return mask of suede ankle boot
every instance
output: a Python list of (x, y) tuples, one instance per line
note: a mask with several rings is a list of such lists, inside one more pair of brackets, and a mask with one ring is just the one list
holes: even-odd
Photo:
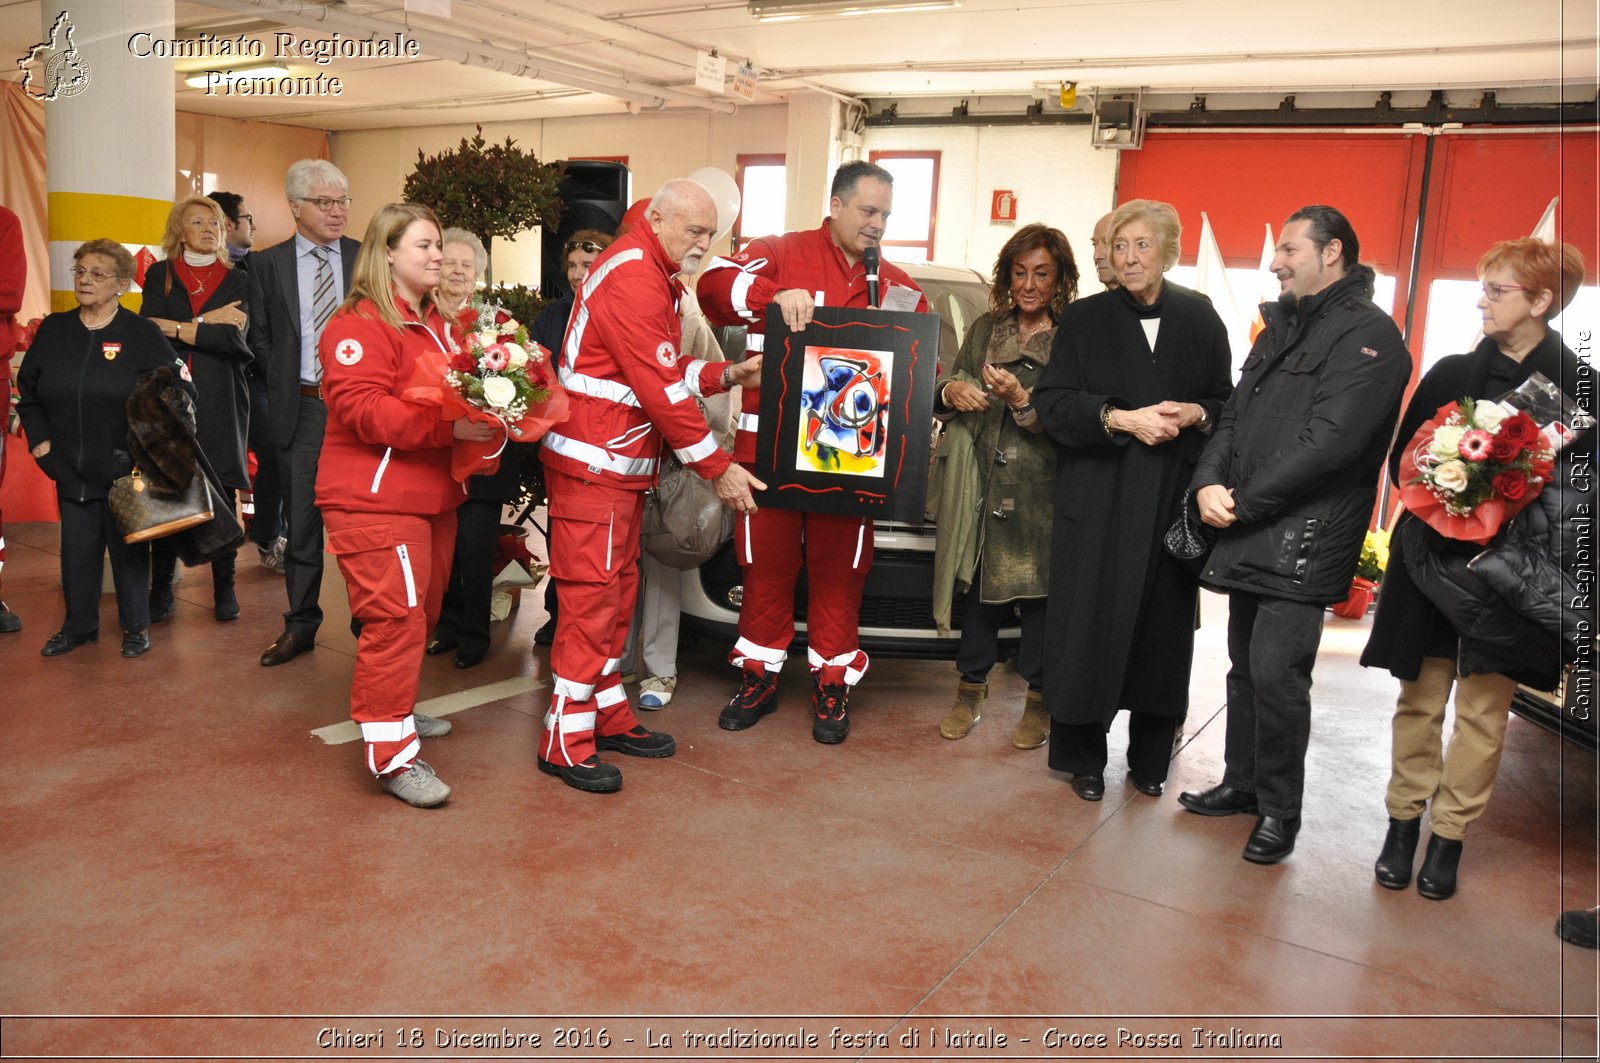
[(152, 623), (166, 619), (172, 615), (175, 610), (175, 601), (173, 591), (173, 584), (176, 572), (177, 560), (176, 555), (156, 554), (152, 553), (151, 562), (151, 588), (149, 594), (149, 618)]
[(1389, 889), (1403, 889), (1411, 883), (1416, 848), (1420, 837), (1420, 818), (1399, 821), (1391, 816), (1384, 843), (1374, 867), (1375, 877), (1379, 884)]
[(939, 725), (940, 734), (947, 739), (959, 739), (968, 735), (982, 715), (982, 708), (987, 695), (987, 683), (972, 683), (959, 679), (957, 700)]
[(217, 621), (235, 621), (240, 615), (240, 609), (234, 588), (237, 553), (230, 553), (212, 563), (214, 602), (214, 610)]
[(1023, 715), (1013, 735), (1013, 746), (1019, 749), (1036, 749), (1044, 744), (1049, 734), (1050, 718), (1044, 706), (1042, 692), (1029, 690), (1026, 695)]

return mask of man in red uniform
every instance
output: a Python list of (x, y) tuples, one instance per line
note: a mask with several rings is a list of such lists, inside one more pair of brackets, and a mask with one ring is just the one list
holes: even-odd
[[(869, 658), (859, 649), (858, 624), (862, 589), (872, 561), (873, 539), (871, 520), (767, 509), (745, 514), (735, 533), (738, 557), (745, 570), (738, 640), (728, 659), (743, 671), (741, 688), (718, 718), (721, 728), (746, 730), (776, 708), (776, 681), (793, 635), (794, 588), (802, 559), (809, 570), (808, 658), (813, 677), (813, 738), (822, 743), (842, 743), (848, 732), (847, 693), (867, 672)], [(867, 307), (870, 303), (863, 253), (880, 242), (892, 208), (892, 174), (875, 164), (859, 161), (843, 164), (833, 177), (829, 217), (816, 229), (756, 240), (730, 259), (714, 259), (696, 287), (702, 310), (713, 325), (747, 325), (747, 353), (762, 352), (767, 307), (775, 302), (792, 331), (806, 329), (816, 306)], [(882, 262), (879, 307), (927, 312), (927, 300), (903, 270)], [(760, 403), (759, 388), (745, 387), (734, 456), (738, 462), (754, 462)]]
[(594, 263), (579, 291), (563, 344), (559, 379), (569, 395), (571, 416), (544, 436), (542, 453), (550, 496), (551, 573), (559, 596), (558, 625), (551, 653), (553, 692), (537, 750), (539, 769), (587, 792), (613, 792), (622, 786), (621, 770), (599, 759), (600, 749), (644, 757), (667, 757), (676, 751), (672, 737), (640, 726), (624, 693), (619, 667), (638, 589), (639, 532), (645, 491), (655, 480), (663, 438), (683, 465), (714, 483), (720, 499), (738, 513), (755, 511), (751, 491), (765, 486), (724, 454), (693, 401), (758, 379), (760, 359), (736, 365), (680, 359), (679, 273), (694, 274), (717, 229), (717, 210), (707, 190), (692, 181), (674, 180), (661, 188), (641, 223), (610, 245)]
[[(19, 218), (9, 209), (0, 205), (0, 485), (5, 479), (5, 431), (10, 411), (11, 361), (23, 333), (15, 318), (22, 305), (27, 265), (24, 253)], [(21, 631), (21, 620), (0, 599), (0, 634)], [(5, 551), (3, 520), (0, 520), (0, 570), (4, 567)]]

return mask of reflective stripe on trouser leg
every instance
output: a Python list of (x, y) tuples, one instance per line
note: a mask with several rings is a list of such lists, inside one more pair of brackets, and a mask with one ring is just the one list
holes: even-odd
[(625, 733), (641, 725), (634, 714), (619, 675), (611, 675), (604, 678), (595, 691), (594, 701), (598, 718), (596, 728), (598, 735), (609, 736)]
[(581, 763), (596, 753), (594, 732), (597, 719), (594, 700), (574, 701), (559, 690), (553, 694), (550, 708), (544, 718), (538, 756), (547, 762), (569, 766)]
[(869, 667), (869, 656), (860, 650), (847, 652), (832, 658), (824, 658), (814, 650), (808, 650), (808, 663), (812, 673), (820, 675), (825, 684), (834, 685), (828, 681), (837, 678), (847, 686), (853, 687), (863, 678)]
[(376, 776), (384, 776), (408, 769), (420, 751), (420, 742), (416, 735), (414, 716), (409, 714), (404, 719), (397, 721), (368, 722), (359, 724), (365, 747), (367, 768)]

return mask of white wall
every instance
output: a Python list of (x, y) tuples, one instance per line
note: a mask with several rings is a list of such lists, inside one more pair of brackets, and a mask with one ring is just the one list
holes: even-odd
[[(872, 127), (865, 131), (863, 158), (873, 151), (934, 150), (941, 151), (937, 223), (933, 260), (941, 264), (969, 266), (988, 277), (1001, 247), (1020, 226), (1039, 221), (1062, 230), (1070, 240), (1080, 271), (1080, 294), (1101, 290), (1093, 269), (1090, 237), (1095, 221), (1113, 206), (1119, 152), (1092, 148), (1086, 125), (1021, 127), (946, 126), (927, 128)], [(1015, 224), (989, 222), (991, 192), (1007, 188), (1018, 196), (1018, 219)]]

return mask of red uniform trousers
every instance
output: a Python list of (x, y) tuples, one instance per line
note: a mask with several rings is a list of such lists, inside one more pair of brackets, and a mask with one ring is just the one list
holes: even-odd
[(737, 667), (759, 664), (766, 673), (780, 670), (794, 635), (794, 592), (802, 559), (808, 571), (808, 663), (823, 684), (855, 686), (868, 670), (868, 656), (859, 650), (858, 625), (863, 586), (873, 558), (873, 532), (871, 520), (765, 508), (741, 515), (735, 531), (736, 554), (744, 570), (743, 600), (739, 618), (739, 638), (728, 659)]
[[(11, 390), (8, 369), (3, 378), (0, 378), (0, 487), (3, 487), (6, 468), (6, 427), (9, 420)], [(0, 576), (3, 576), (6, 550), (4, 532), (3, 512), (0, 512)], [(0, 366), (8, 366), (10, 361), (0, 359)], [(4, 333), (0, 333), (0, 338), (4, 338)]]
[(597, 752), (596, 738), (630, 731), (639, 726), (621, 682), (620, 661), (632, 619), (639, 583), (638, 563), (644, 492), (577, 478), (549, 469), (546, 474), (550, 497), (550, 574), (556, 585), (559, 609), (550, 661), (553, 683), (551, 706), (544, 719), (537, 755), (543, 760), (565, 766), (579, 764)]
[(437, 621), (454, 547), (456, 516), (454, 510), (433, 516), (412, 516), (322, 509), (329, 547), (346, 582), (352, 615), (362, 622), (351, 691), (351, 717), (361, 728), (369, 771), (380, 777), (403, 772), (416, 760), (420, 748), (413, 715), (427, 633)]

